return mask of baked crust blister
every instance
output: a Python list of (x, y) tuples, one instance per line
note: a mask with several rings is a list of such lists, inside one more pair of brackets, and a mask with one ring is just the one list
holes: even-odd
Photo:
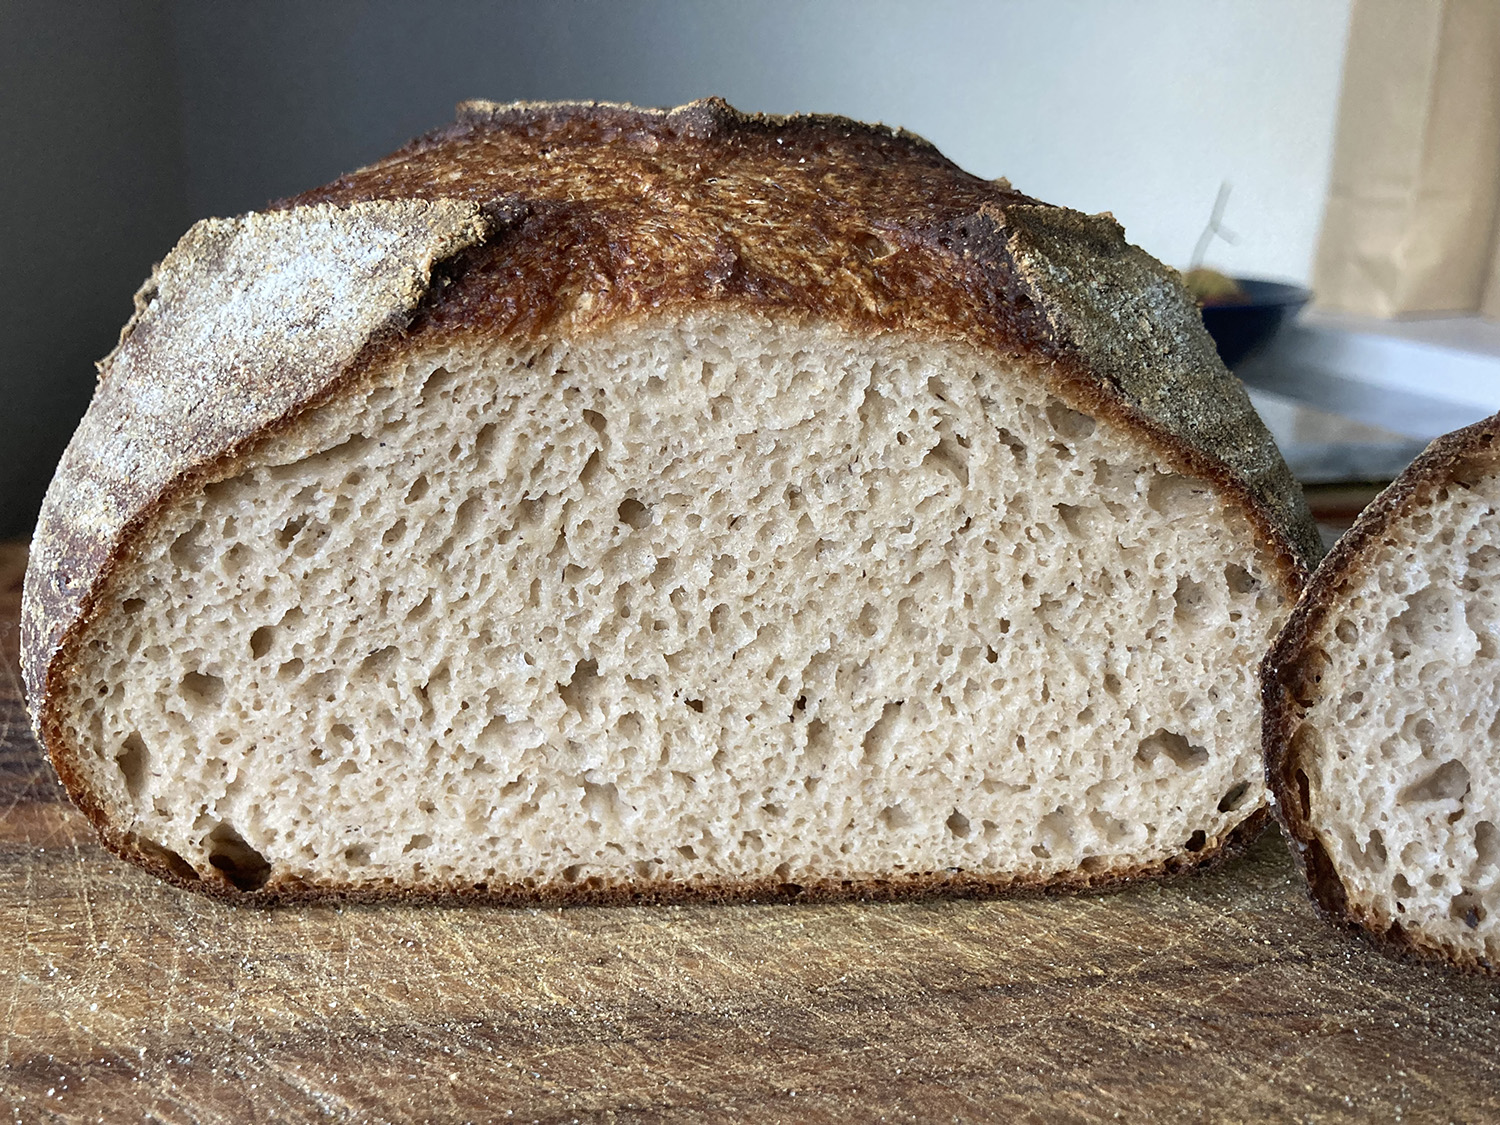
[[(526, 340), (599, 332), (668, 310), (716, 304), (861, 330), (958, 340), (1037, 369), (1062, 402), (1136, 433), (1173, 469), (1208, 482), (1249, 520), (1290, 602), (1320, 551), (1302, 496), (1239, 382), (1225, 371), (1178, 276), (1127, 242), (1111, 216), (1081, 216), (963, 172), (914, 135), (833, 117), (749, 117), (713, 98), (666, 112), (603, 104), (464, 104), (456, 124), (419, 139), (386, 159), (259, 214), (196, 225), (148, 283), (118, 349), (103, 363), (97, 396), (59, 468), (38, 526), (23, 609), (23, 665), (33, 720), (65, 783), (111, 847), (177, 882), (186, 877), (117, 828), (79, 775), (54, 708), (103, 587), (158, 511), (191, 486), (230, 475), (238, 459), (374, 369), (441, 339)], [(244, 305), (247, 290), (292, 264), (306, 276)], [(758, 888), (682, 886), (681, 897), (744, 897)], [(872, 883), (822, 888), (829, 895), (882, 893)], [(956, 890), (968, 882), (938, 874), (913, 883)], [(326, 896), (328, 890), (281, 887), (278, 897)], [(1231, 839), (1246, 839), (1265, 818), (1257, 811)], [(1182, 859), (1185, 868), (1217, 859), (1213, 848)], [(525, 891), (494, 888), (493, 897), (527, 901)], [(225, 302), (241, 311), (224, 322)], [(1062, 884), (1090, 886), (1084, 874)]]

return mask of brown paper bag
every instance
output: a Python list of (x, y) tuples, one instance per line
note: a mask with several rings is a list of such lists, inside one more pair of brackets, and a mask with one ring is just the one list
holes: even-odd
[(1415, 312), (1476, 311), (1483, 301), (1500, 311), (1500, 282), (1485, 291), (1495, 264), (1494, 238), (1500, 190), (1500, 0), (1354, 0), (1330, 190), (1314, 271), (1314, 288), (1321, 306), (1383, 316)]

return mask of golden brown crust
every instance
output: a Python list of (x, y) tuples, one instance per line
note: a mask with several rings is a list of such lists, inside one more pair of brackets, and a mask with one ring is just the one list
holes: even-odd
[[(455, 124), (415, 141), (390, 157), (263, 213), (206, 228), (235, 252), (204, 249), (201, 223), (160, 268), (104, 370), (97, 396), (61, 465), (38, 526), (23, 623), (25, 676), (34, 723), (66, 786), (112, 847), (141, 861), (80, 782), (54, 708), (95, 601), (113, 566), (160, 508), (195, 482), (225, 475), (248, 449), (371, 371), (414, 351), (464, 335), (515, 340), (600, 331), (648, 316), (709, 303), (881, 332), (961, 341), (1035, 369), (1064, 402), (1137, 433), (1170, 466), (1211, 483), (1249, 518), (1287, 599), (1295, 596), (1320, 547), (1301, 495), (1239, 383), (1225, 371), (1177, 275), (1127, 243), (1114, 219), (1057, 209), (963, 172), (914, 135), (833, 117), (751, 117), (712, 99), (665, 112), (610, 105), (465, 103)], [(270, 275), (277, 240), (310, 225), (342, 230), (321, 240), (324, 265), (361, 289), (309, 313), (334, 343), (302, 358), (286, 325), (305, 318), (296, 291), (258, 302), (254, 330), (226, 347), (212, 307), (246, 277)], [(377, 234), (391, 243), (399, 270), (382, 272), (355, 252)]]
[(1276, 817), (1284, 828), (1318, 909), (1332, 922), (1370, 937), (1377, 946), (1398, 955), (1444, 961), (1495, 975), (1500, 967), (1401, 927), (1398, 921), (1375, 917), (1350, 901), (1345, 887), (1309, 816), (1305, 773), (1308, 742), (1294, 737), (1323, 690), (1320, 652), (1327, 639), (1330, 621), (1383, 546), (1407, 518), (1429, 506), (1437, 489), (1463, 481), (1468, 474), (1493, 473), (1500, 464), (1500, 416), (1495, 416), (1437, 439), (1365, 509), (1312, 575), (1299, 602), (1262, 662), (1263, 745), (1268, 785), (1273, 795)]

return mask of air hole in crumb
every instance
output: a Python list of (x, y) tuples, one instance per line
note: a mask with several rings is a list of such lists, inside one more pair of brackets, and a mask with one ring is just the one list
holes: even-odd
[(1038, 823), (1038, 828), (1044, 839), (1048, 842), (1047, 855), (1051, 855), (1051, 845), (1071, 844), (1073, 837), (1073, 816), (1069, 810), (1059, 806), (1054, 811), (1043, 816)]
[(493, 461), (495, 453), (499, 445), (499, 431), (496, 423), (491, 422), (483, 424), (476, 433), (474, 443), (474, 451), (477, 459), (482, 463), (487, 463)]
[(396, 522), (389, 527), (384, 534), (381, 541), (383, 546), (389, 547), (394, 545), (402, 539), (406, 533), (407, 525), (404, 518), (398, 518)]
[(1187, 516), (1200, 510), (1205, 486), (1182, 475), (1158, 472), (1153, 477), (1148, 489), (1147, 503), (1155, 511), (1169, 517)]
[(209, 863), (223, 874), (226, 879), (239, 890), (247, 892), (261, 889), (269, 879), (271, 866), (264, 856), (245, 841), (231, 824), (221, 821), (207, 837)]
[(1049, 401), (1045, 411), (1049, 421), (1058, 434), (1068, 440), (1079, 440), (1087, 438), (1095, 431), (1096, 425), (1094, 419), (1085, 414), (1071, 409), (1056, 399)]
[(956, 810), (944, 821), (950, 833), (956, 837), (965, 838), (970, 834), (970, 820), (961, 813)]
[(1462, 799), (1470, 787), (1470, 773), (1463, 763), (1455, 759), (1450, 759), (1419, 780), (1401, 790), (1398, 799), (1403, 802), (1427, 802)]
[(618, 519), (623, 523), (637, 530), (647, 527), (652, 523), (652, 513), (650, 508), (634, 498), (627, 498), (620, 503), (617, 511)]
[(568, 683), (558, 685), (558, 693), (568, 707), (580, 714), (588, 707), (595, 697), (600, 683), (596, 660), (590, 659), (577, 663)]
[(410, 486), (404, 500), (405, 505), (411, 505), (422, 499), (430, 489), (430, 481), (426, 474), (417, 477)]
[(880, 716), (867, 731), (862, 742), (862, 748), (865, 759), (871, 760), (892, 746), (892, 732), (899, 717), (902, 704), (898, 702), (889, 702), (884, 705)]
[(403, 848), (403, 854), (416, 850), (422, 850), (431, 847), (433, 840), (431, 836), (425, 833), (412, 836), (408, 842)]
[(1449, 912), (1450, 919), (1461, 921), (1470, 929), (1476, 929), (1485, 919), (1487, 913), (1479, 895), (1472, 891), (1466, 890), (1452, 899)]
[(1234, 812), (1241, 805), (1251, 785), (1248, 781), (1240, 781), (1231, 787), (1223, 796), (1217, 806), (1218, 810), (1222, 813)]
[(998, 660), (998, 654), (995, 648), (990, 645), (986, 645), (985, 656), (986, 661), (991, 664), (995, 664)]
[(1310, 779), (1304, 770), (1298, 769), (1293, 773), (1297, 796), (1300, 802), (1299, 814), (1305, 819), (1309, 813), (1311, 808), (1310, 789)]
[(1198, 830), (1191, 835), (1185, 845), (1186, 850), (1196, 853), (1202, 850), (1206, 844), (1206, 833), (1202, 830)]
[(1195, 769), (1205, 764), (1209, 757), (1207, 750), (1190, 744), (1185, 737), (1175, 732), (1162, 729), (1140, 742), (1136, 756), (1137, 761), (1149, 766), (1160, 756), (1165, 755), (1178, 769)]
[(199, 571), (212, 557), (212, 549), (200, 540), (205, 528), (205, 521), (199, 520), (187, 531), (175, 539), (168, 552), (172, 561), (186, 571)]
[(1482, 820), (1476, 824), (1474, 833), (1477, 864), (1483, 867), (1491, 867), (1500, 866), (1500, 831), (1492, 821)]
[(603, 471), (603, 459), (600, 451), (596, 449), (590, 455), (580, 473), (580, 482), (586, 486), (592, 485)]
[(953, 476), (958, 483), (966, 486), (969, 482), (969, 471), (966, 452), (953, 435), (944, 434), (935, 446), (931, 448), (925, 456), (922, 463), (924, 468), (935, 468), (946, 472)]
[(302, 675), (304, 667), (304, 661), (300, 658), (294, 658), (281, 664), (278, 668), (276, 676), (279, 681), (288, 682), (293, 681)]
[(133, 731), (126, 738), (115, 758), (116, 764), (120, 769), (129, 793), (133, 798), (138, 798), (144, 790), (149, 773), (150, 754), (139, 732)]
[(479, 496), (470, 496), (461, 503), (455, 512), (452, 527), (452, 537), (459, 542), (468, 542), (484, 511), (484, 499)]
[(1106, 692), (1112, 695), (1119, 695), (1122, 689), (1122, 683), (1119, 677), (1113, 673), (1106, 673), (1103, 678), (1103, 685)]
[(607, 424), (605, 416), (599, 412), (589, 409), (583, 410), (583, 417), (586, 423), (598, 434), (602, 435), (605, 433)]
[(1254, 593), (1260, 586), (1259, 581), (1241, 566), (1234, 564), (1229, 564), (1225, 567), (1224, 574), (1228, 588), (1231, 593), (1240, 595)]
[(133, 614), (139, 612), (145, 605), (144, 599), (138, 598), (127, 598), (122, 604), (122, 610), (127, 613)]
[(297, 535), (306, 525), (308, 521), (308, 516), (304, 515), (288, 520), (276, 534), (275, 541), (282, 547), (287, 547), (293, 542)]
[(694, 860), (698, 857), (696, 851), (692, 845), (681, 845), (676, 848), (677, 852), (685, 859), (690, 860)]
[(879, 820), (887, 830), (898, 830), (909, 826), (912, 822), (911, 818), (899, 804), (885, 807), (878, 816)]
[(268, 653), (274, 642), (276, 633), (275, 626), (260, 626), (251, 633), (249, 644), (252, 657), (256, 659), (263, 657)]
[(1358, 638), (1358, 628), (1353, 622), (1347, 619), (1343, 619), (1338, 622), (1335, 628), (1335, 633), (1339, 641), (1345, 644), (1354, 644)]
[(393, 645), (389, 645), (370, 653), (361, 663), (358, 670), (359, 674), (374, 676), (380, 675), (387, 671), (395, 662), (400, 653), (399, 647)]
[(1071, 535), (1078, 538), (1087, 538), (1091, 533), (1091, 525), (1093, 521), (1093, 510), (1077, 505), (1059, 503), (1053, 506), (1060, 521)]
[(701, 714), (704, 710), (704, 701), (700, 699), (687, 699), (685, 702), (690, 709)]
[(201, 877), (198, 871), (182, 856), (177, 852), (152, 841), (137, 837), (134, 841), (134, 847), (146, 857), (166, 867), (172, 875), (185, 881), (199, 882)]
[(366, 844), (357, 844), (344, 849), (343, 855), (345, 862), (351, 866), (366, 866), (371, 860), (371, 847)]
[(221, 703), (225, 694), (225, 683), (220, 677), (198, 672), (190, 672), (185, 674), (181, 682), (182, 692), (187, 701), (194, 704), (215, 706)]
[(996, 436), (999, 441), (1008, 448), (1017, 462), (1025, 462), (1027, 455), (1027, 448), (1024, 442), (1008, 430), (1002, 427), (997, 431)]
[(1178, 624), (1196, 625), (1202, 623), (1208, 608), (1207, 592), (1203, 586), (1187, 576), (1180, 576), (1174, 594), (1175, 609), (1174, 616)]

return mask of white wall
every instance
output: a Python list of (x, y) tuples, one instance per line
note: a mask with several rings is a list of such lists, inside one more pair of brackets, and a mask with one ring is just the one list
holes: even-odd
[(1113, 210), (1132, 239), (1172, 264), (1186, 264), (1222, 181), (1233, 184), (1225, 224), (1241, 236), (1238, 245), (1216, 244), (1211, 260), (1232, 272), (1307, 279), (1327, 182), (1349, 0), (769, 0), (577, 0), (549, 3), (325, 2), (178, 6), (173, 10), (184, 102), (189, 198), (199, 212), (238, 211), (321, 182), (451, 118), (452, 103), (465, 98), (608, 99), (667, 106), (718, 92), (742, 109), (774, 112), (829, 111), (902, 125), (925, 135), (963, 166), (984, 176), (1007, 175), (1021, 191), (1090, 211)]

